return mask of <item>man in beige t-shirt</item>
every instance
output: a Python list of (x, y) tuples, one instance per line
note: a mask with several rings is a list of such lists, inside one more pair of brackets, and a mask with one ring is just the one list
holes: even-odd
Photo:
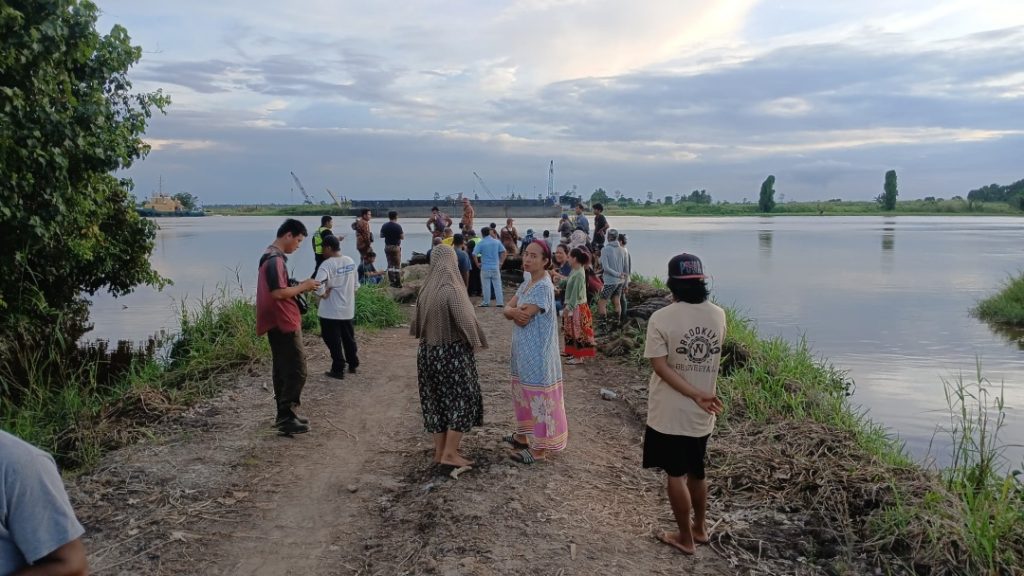
[(668, 286), (675, 302), (655, 312), (649, 319), (644, 357), (650, 358), (653, 370), (649, 385), (648, 416), (644, 442), (643, 467), (663, 469), (667, 475), (667, 491), (678, 526), (678, 532), (662, 533), (658, 538), (686, 554), (695, 553), (695, 544), (708, 542), (705, 517), (707, 492), (704, 464), (708, 439), (714, 428), (716, 414), (720, 413), (722, 405), (716, 394), (716, 384), (726, 327), (725, 312), (710, 301), (701, 261), (695, 255), (683, 253), (674, 257), (669, 262)]

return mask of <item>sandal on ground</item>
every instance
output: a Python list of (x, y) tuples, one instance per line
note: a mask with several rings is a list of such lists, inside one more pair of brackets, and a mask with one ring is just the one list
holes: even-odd
[(515, 448), (520, 449), (524, 449), (529, 447), (529, 445), (520, 441), (516, 440), (516, 434), (514, 433), (502, 437), (502, 440), (506, 443), (511, 445)]
[(514, 461), (525, 464), (533, 464), (539, 461), (541, 459), (536, 458), (528, 449), (524, 449), (514, 453), (509, 457)]
[(566, 362), (567, 365), (582, 365), (583, 361), (575, 357), (570, 357)]

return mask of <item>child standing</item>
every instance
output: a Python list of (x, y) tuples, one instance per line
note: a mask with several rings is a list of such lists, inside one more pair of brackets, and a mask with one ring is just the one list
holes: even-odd
[(332, 360), (332, 368), (324, 375), (337, 379), (344, 379), (346, 363), (350, 373), (355, 373), (359, 363), (354, 332), (355, 297), (357, 274), (357, 268), (352, 258), (341, 254), (340, 243), (336, 237), (330, 236), (323, 239), (323, 253), (326, 259), (317, 271), (316, 280), (321, 283), (316, 293), (320, 296), (318, 311), (322, 339), (330, 352)]
[(716, 416), (722, 409), (722, 404), (716, 393), (716, 383), (726, 326), (725, 312), (710, 301), (701, 261), (695, 255), (683, 253), (670, 259), (667, 285), (675, 301), (651, 315), (648, 326), (645, 355), (651, 362), (653, 370), (649, 385), (648, 417), (643, 450), (643, 468), (661, 468), (667, 475), (667, 492), (679, 530), (660, 534), (658, 539), (686, 554), (695, 554), (695, 545), (710, 541), (706, 526), (707, 488), (705, 477), (705, 458), (708, 439), (714, 428)]
[(595, 349), (596, 343), (592, 323), (592, 315), (587, 301), (585, 267), (589, 262), (589, 254), (582, 248), (578, 247), (571, 250), (569, 257), (572, 271), (567, 278), (564, 293), (563, 329), (565, 346), (564, 351), (570, 358), (566, 363), (570, 365), (582, 364), (585, 357), (595, 357)]

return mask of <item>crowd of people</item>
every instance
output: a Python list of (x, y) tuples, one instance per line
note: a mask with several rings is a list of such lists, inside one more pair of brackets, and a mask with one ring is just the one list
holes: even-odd
[[(425, 431), (432, 435), (435, 464), (464, 468), (475, 464), (459, 450), (463, 435), (483, 423), (484, 411), (475, 353), (489, 345), (470, 295), (481, 295), (479, 307), (489, 307), (492, 299), (512, 328), (512, 342), (508, 357), (514, 427), (502, 440), (510, 446), (509, 458), (528, 465), (550, 458), (568, 446), (569, 433), (562, 365), (577, 365), (595, 356), (595, 329), (615, 328), (626, 313), (624, 296), (632, 270), (625, 235), (610, 227), (599, 204), (595, 204), (593, 230), (581, 204), (559, 219), (557, 244), (547, 231), (538, 239), (530, 231), (521, 239), (511, 218), (499, 232), (494, 224), (481, 228), (479, 239), (472, 227), (475, 213), (467, 199), (458, 234), (451, 234), (451, 218), (435, 208), (427, 225), (433, 237), (429, 269), (419, 293), (409, 333), (418, 339), (417, 380)], [(696, 545), (708, 542), (706, 463), (707, 444), (722, 406), (715, 387), (726, 328), (725, 312), (710, 301), (702, 261), (685, 252), (669, 260), (667, 285), (675, 302), (655, 312), (648, 321), (644, 355), (651, 363), (647, 422), (642, 449), (642, 467), (663, 469), (677, 530), (660, 533), (660, 540), (686, 554), (694, 554)], [(256, 300), (256, 332), (269, 338), (277, 429), (287, 436), (310, 431), (309, 420), (296, 413), (307, 377), (299, 298), (312, 293), (319, 301), (318, 312), (322, 339), (330, 352), (332, 366), (324, 375), (335, 380), (357, 372), (359, 361), (354, 325), (356, 285), (381, 281), (385, 273), (392, 285), (400, 285), (401, 242), (405, 238), (394, 211), (381, 229), (389, 270), (375, 270), (369, 210), (363, 210), (353, 223), (360, 262), (341, 252), (342, 235), (334, 235), (332, 218), (326, 215), (312, 237), (315, 256), (314, 276), (301, 281), (288, 279), (286, 261), (309, 235), (301, 221), (286, 219), (260, 259)], [(0, 430), (0, 574), (86, 574), (87, 568), (82, 526), (77, 521), (51, 456)], [(507, 302), (504, 298), (500, 270), (509, 253), (520, 255), (524, 279)], [(615, 315), (606, 310), (610, 300)], [(590, 304), (596, 304), (596, 322)]]

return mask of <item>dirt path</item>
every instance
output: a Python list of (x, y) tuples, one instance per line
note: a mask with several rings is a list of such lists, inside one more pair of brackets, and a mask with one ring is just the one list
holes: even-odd
[(401, 328), (360, 335), (361, 372), (340, 382), (320, 376), (329, 363), (323, 344), (311, 338), (307, 342), (310, 376), (302, 406), (315, 430), (295, 438), (278, 438), (271, 429), (270, 376), (255, 372), (241, 379), (218, 399), (172, 418), (154, 440), (110, 454), (96, 471), (75, 481), (70, 490), (88, 531), (91, 566), (97, 574), (222, 574), (255, 575), (482, 574), (744, 574), (704, 546), (695, 558), (685, 558), (654, 539), (651, 531), (672, 526), (660, 475), (639, 469), (641, 426), (625, 403), (600, 399), (601, 386), (620, 391), (639, 384), (637, 372), (608, 360), (566, 369), (566, 395), (570, 424), (569, 448), (551, 461), (529, 467), (511, 462), (499, 437), (512, 427), (506, 366), (512, 328), (494, 308), (479, 313), (492, 346), (477, 356), (485, 402), (485, 425), (465, 437), (465, 452), (478, 463), (476, 469), (452, 480), (430, 464), (430, 438), (423, 432), (415, 376), (416, 342)]

